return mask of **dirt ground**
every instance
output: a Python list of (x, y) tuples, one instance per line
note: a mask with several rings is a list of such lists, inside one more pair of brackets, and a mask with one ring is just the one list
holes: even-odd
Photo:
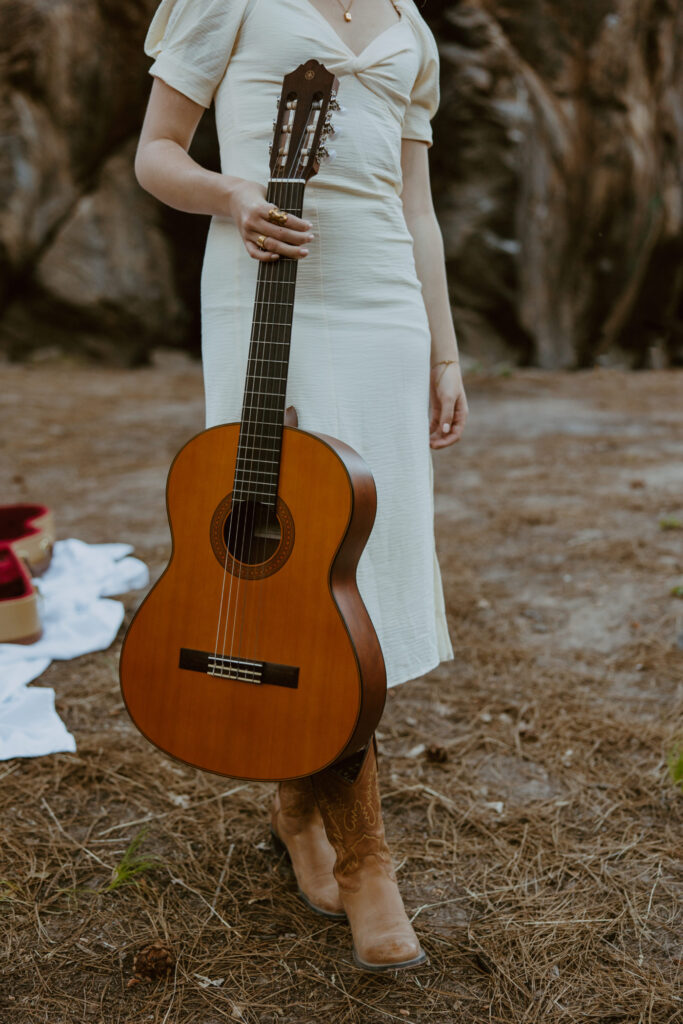
[[(77, 739), (77, 753), (0, 763), (0, 1023), (14, 1024), (219, 1024), (225, 1020), (286, 1024), (407, 1022), (669, 1024), (683, 1020), (683, 793), (673, 783), (667, 757), (683, 739), (683, 602), (673, 592), (683, 581), (683, 372), (600, 369), (565, 374), (528, 370), (470, 372), (465, 379), (472, 413), (462, 442), (436, 456), (437, 537), (455, 658), (426, 677), (391, 690), (378, 735), (385, 821), (407, 907), (430, 961), (420, 969), (375, 978), (353, 969), (348, 926), (317, 917), (299, 902), (289, 865), (269, 845), (266, 813), (272, 787), (210, 776), (172, 762), (150, 746), (131, 725), (120, 699), (117, 668), (122, 632), (110, 650), (52, 666), (37, 682), (56, 689), (58, 710)], [(165, 473), (176, 450), (204, 425), (200, 366), (178, 353), (162, 352), (148, 369), (106, 370), (53, 358), (28, 366), (3, 365), (1, 500), (46, 501), (54, 508), (60, 537), (131, 542), (157, 578), (171, 550), (164, 501)], [(135, 953), (157, 937), (169, 945), (174, 966), (166, 978), (129, 986)], [(143, 595), (126, 594), (127, 623)]]

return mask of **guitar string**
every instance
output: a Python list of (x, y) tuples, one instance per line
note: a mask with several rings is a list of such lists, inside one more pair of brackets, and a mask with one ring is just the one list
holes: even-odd
[[(254, 474), (250, 470), (251, 456), (253, 452), (253, 439), (250, 435), (255, 433), (259, 421), (251, 399), (257, 391), (245, 381), (245, 388), (236, 465), (236, 484), (233, 489), (232, 511), (228, 533), (224, 575), (227, 571), (228, 552), (232, 546), (233, 535), (236, 541), (234, 550), (241, 555), (242, 533), (247, 520), (247, 504)], [(259, 332), (261, 320), (259, 316), (265, 282), (272, 279), (277, 272), (274, 263), (268, 264), (260, 260), (258, 269), (256, 290), (258, 303), (254, 313), (246, 373), (255, 372), (261, 343)], [(230, 659), (234, 654), (234, 636), (242, 573), (242, 559), (233, 558), (233, 566), (237, 571), (231, 573), (222, 646), (223, 657), (227, 654), (226, 644), (232, 606), (233, 587), (237, 578), (235, 590), (235, 615), (231, 637)], [(222, 605), (219, 609), (219, 634), (222, 609)]]
[[(274, 352), (271, 348), (271, 357), (274, 362), (288, 371), (291, 354), (291, 341), (295, 288), (291, 286), (296, 282), (298, 270), (298, 261), (294, 259), (287, 259), (283, 268), (280, 283), (276, 292), (277, 316), (272, 311), (269, 315), (281, 330), (281, 340), (287, 334), (286, 351)], [(280, 369), (278, 379), (281, 393), (272, 388), (271, 396), (271, 410), (282, 415), (278, 420), (276, 429), (280, 436), (278, 448), (279, 456), (277, 469), (281, 473), (282, 465), (282, 448), (284, 441), (284, 417), (286, 410), (286, 390), (288, 373)], [(296, 171), (291, 181), (285, 182), (284, 199), (279, 205), (297, 216), (302, 214), (305, 181), (297, 178)], [(261, 616), (256, 613), (253, 617), (254, 631), (253, 648), (259, 649)], [(277, 522), (277, 505), (279, 489), (279, 477), (276, 491), (274, 509)], [(305, 132), (294, 162), (299, 160), (302, 146), (306, 140)], [(269, 370), (272, 374), (271, 379), (277, 375), (271, 371), (269, 358)], [(310, 126), (310, 113), (306, 124)], [(280, 533), (280, 543), (282, 543), (282, 533)], [(284, 299), (291, 300), (285, 303)]]
[[(227, 571), (227, 561), (232, 539), (234, 523), (238, 544), (243, 544), (242, 532), (248, 520), (247, 506), (249, 493), (253, 486), (254, 471), (250, 469), (244, 470), (240, 474), (238, 465), (238, 480), (241, 475), (240, 493), (236, 494), (237, 488), (234, 488), (232, 506), (234, 510), (236, 497), (239, 504), (236, 515), (231, 515), (226, 548), (226, 563), (224, 567), (224, 575)], [(238, 460), (241, 454), (242, 468), (247, 458), (254, 454), (254, 441), (258, 428), (258, 415), (262, 393), (260, 387), (256, 393), (257, 401), (256, 408), (246, 408), (254, 403), (248, 402), (250, 389), (245, 386), (245, 398), (238, 450)], [(231, 572), (231, 576), (223, 639), (223, 656), (227, 653), (226, 648), (227, 634), (232, 606), (233, 584), (236, 576), (235, 604), (230, 651), (230, 663), (235, 658), (234, 641), (235, 631), (239, 610), (242, 573), (242, 558), (235, 574)], [(262, 361), (263, 354), (259, 350), (268, 343), (259, 336), (261, 323), (255, 315), (247, 370), (256, 370), (255, 362)], [(263, 285), (267, 275), (270, 294), (274, 281), (281, 271), (275, 267), (281, 262), (279, 260), (270, 264), (266, 272), (266, 262), (260, 262), (257, 284), (257, 294), (263, 295)], [(298, 162), (305, 135), (303, 135), (295, 157)], [(218, 632), (220, 636), (220, 622), (222, 615), (222, 599), (221, 601)], [(266, 300), (266, 310), (270, 309), (270, 302)], [(242, 436), (242, 429), (245, 425), (247, 428)], [(253, 387), (250, 396), (255, 396)], [(246, 613), (246, 599), (243, 605)], [(218, 644), (214, 653), (218, 654)], [(283, 176), (275, 174), (275, 178)]]
[[(283, 378), (281, 368), (279, 381), (274, 366), (284, 367), (284, 345), (278, 346), (265, 342), (266, 350), (260, 359), (260, 373), (269, 379), (270, 385), (264, 395), (264, 410), (269, 418), (262, 435), (268, 441), (264, 446), (266, 451), (271, 457), (269, 464), (273, 473), (280, 470), (281, 458), (277, 458), (277, 464), (272, 458), (276, 451), (281, 455), (283, 424), (271, 423), (270, 418), (282, 407), (278, 390), (286, 380), (286, 373)], [(295, 261), (280, 257), (282, 264), (271, 276), (271, 283), (266, 298), (266, 321), (271, 325), (269, 333), (279, 335), (282, 341), (287, 328), (287, 314), (284, 310), (283, 300), (289, 291), (292, 277), (291, 271)], [(247, 599), (246, 594), (243, 606), (239, 646), (246, 650), (251, 649), (256, 651), (260, 649), (260, 625), (261, 617), (258, 613), (258, 599), (261, 593), (260, 588), (252, 587), (255, 607), (251, 615), (252, 637), (247, 636), (248, 644), (244, 640), (244, 624), (247, 617)], [(278, 190), (273, 192), (273, 202), (281, 209), (292, 212), (293, 203), (289, 194), (293, 189), (290, 183), (285, 183), (284, 191)], [(278, 524), (277, 509), (279, 488), (276, 484), (271, 514), (275, 517)], [(276, 444), (278, 432), (281, 440)]]
[[(231, 519), (228, 534), (232, 542), (234, 524), (235, 543), (231, 575), (222, 646), (223, 658), (228, 654), (226, 646), (232, 606), (233, 586), (235, 590), (235, 611), (233, 616), (229, 659), (231, 664), (234, 656), (234, 638), (244, 561), (243, 549), (245, 528), (248, 524), (249, 504), (254, 473), (250, 462), (255, 451), (253, 442), (258, 426), (258, 419), (253, 402), (256, 392), (248, 377), (245, 383), (243, 405), (238, 444)], [(247, 374), (255, 374), (260, 344), (259, 337), (261, 321), (259, 315), (262, 308), (262, 296), (267, 275), (275, 270), (272, 264), (267, 270), (265, 261), (260, 261), (257, 276), (256, 299), (247, 364)]]
[[(273, 345), (265, 339), (259, 339), (267, 351), (258, 354), (260, 363), (267, 363), (265, 370), (272, 383), (279, 381), (280, 391), (287, 380), (287, 374), (278, 376), (272, 372), (271, 362), (277, 361), (281, 365), (288, 361), (290, 350), (292, 313), (283, 312), (284, 304), (281, 300), (285, 297), (293, 298), (291, 285), (296, 278), (297, 262), (292, 259), (283, 259), (283, 263), (274, 274), (270, 274), (269, 286), (265, 300), (266, 324), (284, 329), (288, 336), (285, 343), (281, 332), (281, 348), (287, 344), (286, 359), (277, 360)], [(282, 421), (266, 421), (259, 437), (260, 442), (267, 438), (271, 444), (264, 446), (274, 455), (272, 443), (277, 440), (276, 448), (281, 455), (286, 393), (280, 393), (275, 386), (265, 391), (259, 389), (256, 410), (256, 420), (261, 410), (260, 398), (264, 397), (264, 411), (270, 413), (282, 413)], [(322, 101), (307, 114), (306, 125), (300, 137), (299, 145), (292, 164), (297, 165), (308, 135), (312, 143), (322, 113), (323, 105)], [(292, 179), (286, 183), (283, 201), (278, 204), (293, 212), (300, 213), (299, 207), (303, 202), (303, 190), (298, 202), (294, 202), (294, 194), (298, 190), (299, 182)], [(238, 648), (242, 647), (248, 601), (249, 589), (255, 598), (260, 597), (260, 589), (247, 587), (242, 607)], [(260, 617), (256, 612), (251, 617), (255, 633), (254, 647), (258, 648)], [(272, 513), (276, 515), (278, 487), (276, 483)], [(237, 605), (234, 616), (239, 615), (239, 593), (242, 573), (238, 581)], [(249, 552), (246, 563), (251, 564), (252, 531), (249, 540)], [(258, 463), (265, 463), (262, 455), (264, 445), (260, 443)], [(311, 124), (311, 112), (318, 110), (318, 115)], [(277, 303), (278, 316), (273, 309), (273, 302)], [(275, 475), (275, 464), (271, 462), (272, 475)], [(234, 641), (231, 650), (231, 658), (234, 652)], [(278, 458), (278, 471), (282, 461)], [(273, 291), (278, 298), (272, 299)], [(273, 335), (272, 330), (265, 333)], [(260, 373), (265, 369), (261, 365)], [(303, 178), (301, 184), (305, 185)]]
[[(281, 432), (283, 425), (275, 420), (271, 423), (263, 418), (259, 433), (259, 417), (263, 412), (274, 413), (278, 411), (282, 396), (274, 386), (270, 363), (274, 360), (272, 339), (274, 326), (287, 327), (287, 323), (283, 324), (276, 318), (272, 308), (272, 297), (273, 287), (269, 286), (265, 300), (266, 323), (265, 338), (260, 339), (258, 344), (265, 350), (259, 353), (260, 362), (268, 364), (259, 368), (259, 385), (263, 384), (264, 374), (270, 378), (271, 387), (258, 388), (254, 413), (254, 438), (258, 443), (257, 466), (264, 466), (264, 438), (268, 438), (272, 452), (272, 445), (280, 434), (280, 443), (276, 446), (281, 453)], [(242, 572), (238, 580), (235, 613), (231, 643), (231, 659), (234, 655), (234, 639), (238, 616), (240, 621), (237, 645), (238, 653), (243, 646), (244, 628), (247, 616), (250, 589), (256, 599), (260, 594), (260, 588), (250, 588), (246, 584), (241, 610), (239, 606), (239, 598), (242, 587)], [(276, 262), (284, 264), (275, 271), (275, 264), (271, 264), (273, 272), (270, 276), (270, 282), (278, 282), (275, 286), (276, 293), (282, 298), (284, 291), (288, 291), (296, 276), (296, 261), (285, 258)], [(310, 118), (309, 114), (296, 151), (290, 164), (296, 168), (307, 136)], [(284, 191), (286, 209), (293, 205), (293, 197), (296, 187), (293, 181), (286, 181)], [(251, 557), (253, 538), (253, 522), (249, 541), (249, 548), (246, 559), (247, 565), (251, 564)], [(289, 355), (289, 336), (284, 342), (284, 335), (280, 333), (281, 348)], [(274, 512), (277, 507), (277, 495), (278, 489), (276, 484), (274, 500)], [(275, 471), (274, 463), (271, 463), (271, 472)], [(279, 381), (280, 388), (286, 377)], [(265, 488), (272, 487), (272, 484), (265, 484)], [(269, 475), (267, 470), (260, 475)], [(258, 621), (258, 615), (251, 616)], [(292, 124), (296, 115), (292, 114)]]
[[(248, 419), (249, 389), (248, 378), (245, 383), (239, 434), (229, 522), (223, 571), (223, 582), (219, 607), (214, 665), (218, 664), (218, 653), (226, 575), (228, 575), (228, 560), (232, 557), (233, 567), (237, 572), (231, 571), (222, 646), (222, 656), (227, 655), (226, 642), (232, 604), (232, 595), (235, 578), (241, 576), (241, 561), (235, 557), (239, 552), (240, 535), (243, 527), (243, 515), (246, 519), (246, 494), (248, 487), (246, 480), (245, 463), (249, 456), (249, 432), (250, 424)], [(247, 374), (254, 369), (253, 362), (258, 347), (255, 340), (258, 334), (258, 304), (254, 311), (247, 362)], [(266, 264), (260, 261), (257, 273), (256, 295), (258, 301), (263, 289)]]
[[(264, 399), (264, 413), (278, 415), (278, 420), (267, 420), (259, 440), (267, 439), (269, 443), (260, 446), (259, 455), (263, 465), (266, 461), (262, 455), (263, 448), (272, 455), (278, 453), (277, 463), (270, 461), (273, 476), (280, 470), (286, 399), (287, 374), (274, 372), (271, 363), (282, 366), (289, 361), (291, 349), (291, 333), (293, 314), (293, 300), (291, 312), (284, 312), (283, 298), (294, 298), (292, 285), (297, 275), (298, 263), (295, 259), (284, 258), (281, 266), (272, 278), (274, 284), (268, 291), (266, 299), (266, 316), (268, 325), (279, 329), (280, 348), (287, 351), (278, 351), (283, 358), (278, 361), (274, 346), (268, 341), (263, 342), (266, 350), (261, 356), (261, 362), (267, 364), (259, 369), (269, 378), (271, 386), (259, 394), (257, 412), (261, 411), (260, 397)], [(297, 196), (300, 187), (296, 171), (303, 147), (317, 127), (322, 103), (320, 109), (314, 106), (309, 110), (296, 152), (289, 162), (296, 168), (293, 174), (289, 173), (290, 180), (286, 181), (283, 196), (278, 205), (299, 216), (303, 202), (303, 191)], [(249, 646), (258, 649), (259, 628), (261, 617), (258, 613), (258, 600), (261, 595), (261, 587), (247, 588), (242, 605), (238, 649), (243, 648), (245, 621), (249, 621), (247, 614), (249, 589), (253, 595), (255, 607), (250, 617), (254, 639)], [(272, 512), (277, 518), (278, 482), (275, 481)], [(251, 564), (251, 547), (253, 534), (250, 538), (250, 551), (247, 560)], [(266, 330), (266, 335), (275, 333), (271, 330)], [(318, 117), (311, 117), (318, 110)]]
[[(281, 296), (281, 281), (286, 272), (288, 261), (281, 257), (278, 261), (272, 261), (267, 288), (261, 302), (261, 319), (264, 336), (259, 343), (257, 380), (256, 406), (253, 412), (256, 425), (254, 431), (259, 443), (258, 452), (253, 451), (254, 464), (257, 468), (256, 475), (268, 476), (275, 471), (275, 464), (272, 459), (265, 458), (264, 453), (273, 456), (278, 424), (271, 422), (271, 416), (277, 409), (276, 383), (271, 365), (274, 360), (274, 349), (273, 336), (277, 337), (278, 329), (281, 325), (275, 312), (277, 296)], [(242, 605), (237, 649), (243, 651), (245, 657), (249, 649), (258, 650), (257, 640), (245, 644), (244, 636), (245, 622), (258, 620), (255, 607), (247, 617), (250, 590), (254, 600), (252, 604), (258, 605), (260, 587), (246, 587)], [(286, 192), (281, 200), (277, 189), (271, 189), (272, 201), (280, 207), (289, 208), (289, 201)], [(252, 547), (256, 522), (254, 517), (246, 562), (252, 565)], [(276, 515), (277, 503), (277, 490), (276, 486), (273, 511)], [(269, 496), (266, 503), (268, 508), (272, 500)], [(263, 413), (259, 432), (259, 416)], [(263, 485), (266, 489), (273, 485), (268, 483)], [(263, 502), (254, 502), (254, 508)]]
[[(224, 538), (226, 547), (220, 600), (219, 605), (214, 658), (214, 669), (218, 669), (218, 652), (226, 578), (228, 574), (228, 561), (232, 558), (234, 568), (237, 559), (232, 555), (233, 549), (236, 553), (239, 540), (242, 510), (244, 505), (243, 494), (238, 493), (240, 481), (240, 462), (244, 463), (244, 451), (248, 437), (248, 425), (246, 421), (246, 406), (249, 390), (247, 377), (245, 383), (239, 432), (232, 495), (229, 512), (230, 519), (227, 534)], [(235, 573), (231, 571), (222, 648), (222, 657), (225, 658), (226, 652), (225, 645), (232, 601), (232, 595)], [(250, 335), (250, 341), (247, 359), (247, 374), (249, 373), (255, 348), (254, 339), (257, 317), (255, 308)], [(262, 284), (264, 264), (259, 262), (257, 274), (256, 295), (258, 299)], [(242, 474), (241, 490), (244, 491), (244, 474)], [(224, 661), (221, 667), (225, 668)]]

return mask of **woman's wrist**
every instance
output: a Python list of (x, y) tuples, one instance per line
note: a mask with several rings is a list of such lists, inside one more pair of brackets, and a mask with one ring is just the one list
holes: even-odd
[(451, 364), (460, 365), (459, 353), (457, 352), (447, 357), (440, 359), (432, 356), (431, 365), (432, 370), (436, 367), (443, 366), (446, 368)]
[(234, 203), (235, 195), (241, 185), (242, 186), (246, 180), (235, 176), (221, 175), (221, 180), (220, 197), (218, 215), (234, 219)]

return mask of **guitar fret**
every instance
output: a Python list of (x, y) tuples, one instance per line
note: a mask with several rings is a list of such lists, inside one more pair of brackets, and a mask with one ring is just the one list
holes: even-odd
[(241, 468), (241, 475), (251, 477), (266, 476), (270, 476), (277, 477), (280, 473), (268, 470), (256, 469)]
[[(237, 463), (238, 469), (244, 469), (247, 473), (255, 471), (253, 470), (245, 469), (244, 465), (242, 465), (246, 462), (258, 462), (259, 464), (264, 460), (260, 459), (250, 459), (246, 458), (238, 458)], [(275, 465), (274, 461), (271, 465)]]
[(256, 375), (256, 379), (272, 385), (268, 390), (258, 390), (255, 386), (250, 386), (245, 393), (244, 403), (243, 407), (247, 407), (253, 399), (256, 403), (255, 407), (267, 407), (267, 404), (262, 403), (261, 399), (267, 399), (271, 398), (277, 403), (283, 396), (283, 390), (278, 386), (286, 383), (287, 377), (278, 377), (266, 378), (262, 375)]
[(255, 322), (255, 326), (266, 326), (287, 327), (290, 325), (286, 322), (269, 321), (260, 319)]
[[(276, 340), (268, 338), (252, 338), (251, 343), (250, 354), (257, 358), (264, 358), (264, 355), (258, 355), (256, 351), (258, 346), (263, 346), (267, 353), (269, 345), (280, 345), (285, 344), (291, 348), (291, 341), (286, 341)], [(282, 359), (281, 362), (287, 362), (289, 359)], [(285, 355), (282, 352), (281, 355)]]
[[(250, 403), (243, 405), (243, 412), (255, 412), (261, 414), (267, 414), (271, 416), (276, 416), (282, 421), (283, 411), (280, 409), (269, 409), (268, 407)], [(250, 425), (253, 426), (255, 422), (253, 418), (250, 421)]]
[(276, 359), (272, 359), (265, 355), (258, 356), (252, 356), (249, 362), (259, 360), (265, 362), (272, 363), (276, 363), (285, 365), (289, 365), (289, 360)]
[(286, 382), (287, 377), (266, 376), (261, 373), (255, 374), (251, 374), (247, 373), (246, 377), (256, 380), (264, 380), (266, 379), (273, 383), (278, 382)]

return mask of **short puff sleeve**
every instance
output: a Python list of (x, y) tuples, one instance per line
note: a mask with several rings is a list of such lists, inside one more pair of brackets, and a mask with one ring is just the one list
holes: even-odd
[(144, 52), (155, 60), (148, 72), (162, 79), (168, 84), (205, 108), (210, 107), (216, 89), (224, 74), (237, 38), (248, 0), (162, 0), (150, 23), (144, 44)]
[(435, 39), (431, 31), (417, 13), (414, 18), (419, 20), (419, 33), (421, 45), (421, 61), (419, 70), (411, 92), (410, 102), (405, 113), (402, 131), (402, 138), (419, 140), (432, 145), (433, 135), (430, 122), (438, 109), (440, 97), (439, 78), (439, 55)]

